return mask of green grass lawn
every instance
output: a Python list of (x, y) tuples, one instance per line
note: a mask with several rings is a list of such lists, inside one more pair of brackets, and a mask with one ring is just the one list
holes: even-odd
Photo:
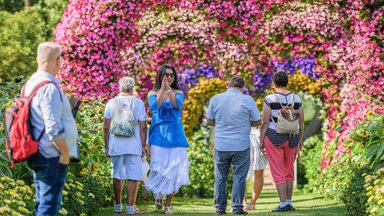
[[(273, 190), (262, 191), (261, 196), (256, 204), (256, 211), (249, 211), (249, 215), (292, 215), (319, 216), (323, 215), (325, 216), (332, 215), (337, 216), (346, 214), (346, 210), (343, 204), (331, 200), (327, 200), (320, 196), (312, 194), (305, 194), (299, 190), (294, 191), (293, 200), (296, 211), (281, 213), (272, 213), (271, 210), (278, 205), (278, 200), (277, 193)], [(215, 210), (213, 206), (213, 198), (185, 198), (175, 197), (173, 203), (173, 210), (174, 214), (187, 215), (185, 216), (200, 215), (215, 215)], [(165, 215), (161, 210), (155, 210), (154, 204), (150, 204), (146, 205), (137, 206), (147, 215)], [(116, 215), (118, 214), (113, 213), (113, 207), (101, 209), (96, 215), (99, 216)], [(228, 201), (229, 205), (227, 209), (227, 214), (231, 214), (230, 201)]]

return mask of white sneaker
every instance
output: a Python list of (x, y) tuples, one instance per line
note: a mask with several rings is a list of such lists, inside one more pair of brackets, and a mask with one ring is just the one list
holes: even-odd
[(173, 213), (170, 206), (164, 206), (164, 213), (167, 215), (172, 215)]
[(127, 215), (136, 215), (135, 209), (134, 206), (126, 206), (127, 210)]
[(122, 213), (122, 205), (120, 204), (115, 204), (114, 208), (114, 212), (117, 213)]
[(139, 210), (134, 204), (134, 210), (136, 214), (141, 214), (140, 208)]

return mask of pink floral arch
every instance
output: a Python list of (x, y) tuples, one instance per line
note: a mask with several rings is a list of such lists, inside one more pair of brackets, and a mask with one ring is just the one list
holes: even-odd
[[(57, 29), (55, 41), (62, 45), (65, 55), (65, 64), (59, 76), (70, 92), (91, 99), (105, 99), (117, 93), (117, 80), (123, 75), (132, 75), (137, 78), (141, 97), (151, 88), (156, 68), (163, 63), (173, 63), (180, 71), (196, 67), (202, 63), (210, 65), (224, 78), (236, 73), (243, 74), (249, 81), (248, 86), (264, 85), (263, 79), (272, 73), (278, 67), (284, 68), (293, 62), (299, 62), (308, 57), (312, 58), (316, 67), (305, 75), (315, 76), (315, 81), (321, 85), (320, 94), (324, 104), (328, 120), (324, 150), (328, 148), (331, 142), (337, 142), (336, 150), (330, 151), (324, 156), (326, 164), (330, 155), (340, 155), (343, 151), (344, 140), (355, 126), (364, 121), (364, 114), (370, 110), (380, 113), (384, 112), (384, 93), (382, 89), (384, 82), (383, 7), (375, 1), (320, 0), (309, 3), (290, 0), (272, 0), (260, 1), (256, 0), (222, 1), (188, 0), (134, 0), (130, 1), (118, 0), (71, 0)], [(303, 72), (305, 66), (293, 69)]]

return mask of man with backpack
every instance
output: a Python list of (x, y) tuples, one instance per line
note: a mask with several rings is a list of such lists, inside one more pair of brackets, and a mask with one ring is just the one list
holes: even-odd
[(22, 95), (26, 97), (33, 97), (30, 104), (30, 121), (33, 135), (38, 142), (38, 152), (28, 159), (28, 164), (33, 171), (33, 175), (36, 191), (36, 203), (34, 215), (57, 215), (61, 206), (63, 186), (66, 180), (66, 176), (70, 157), (78, 157), (77, 146), (77, 139), (78, 133), (71, 106), (68, 100), (60, 89), (60, 82), (55, 77), (62, 65), (63, 61), (63, 57), (60, 46), (52, 42), (43, 42), (38, 46), (37, 55), (37, 59), (38, 69), (25, 84)]

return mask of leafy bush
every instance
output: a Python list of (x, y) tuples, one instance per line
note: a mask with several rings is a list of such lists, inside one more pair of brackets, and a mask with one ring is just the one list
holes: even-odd
[(39, 11), (34, 8), (29, 8), (13, 14), (5, 14), (5, 12), (1, 12), (3, 16), (2, 24), (0, 28), (0, 45), (2, 48), (0, 52), (2, 59), (0, 62), (0, 79), (7, 81), (12, 81), (15, 77), (24, 76), (28, 76), (37, 69), (36, 60), (37, 47), (39, 43), (48, 40), (45, 34), (46, 28), (45, 22), (41, 16)]
[(88, 171), (88, 170), (78, 176), (76, 176), (70, 172), (68, 173), (67, 178), (67, 182), (64, 187), (63, 196), (63, 205), (60, 211), (60, 215), (91, 215), (98, 210), (98, 208), (112, 205), (112, 200), (111, 196), (113, 191), (112, 188), (111, 180), (109, 176), (102, 175), (96, 167), (95, 169)]
[[(2, 120), (0, 123), (0, 176), (6, 176), (17, 179), (21, 179), (25, 181), (29, 184), (33, 183), (32, 182), (32, 176), (30, 172), (24, 163), (18, 163), (12, 171), (10, 168), (10, 159), (7, 154), (5, 149), (5, 126)], [(7, 82), (6, 84), (0, 85), (0, 115), (3, 119), (5, 112), (6, 108), (12, 104), (13, 98), (19, 94), (24, 83), (24, 81), (21, 81), (17, 83), (11, 82)]]
[(14, 81), (14, 79), (21, 76), (23, 77), (27, 77), (35, 71), (37, 67), (36, 62), (37, 47), (40, 42), (53, 40), (54, 32), (56, 24), (60, 21), (62, 13), (68, 1), (66, 0), (58, 0), (56, 1), (40, 1), (33, 6), (12, 14), (5, 11), (0, 11), (0, 56), (2, 56), (0, 63), (0, 83), (7, 81)]
[(189, 160), (191, 165), (189, 171), (190, 181), (190, 185), (184, 186), (181, 193), (187, 196), (208, 197), (212, 197), (213, 193), (214, 183), (214, 173), (213, 148), (213, 144), (211, 139), (213, 130), (202, 125), (201, 129), (193, 134), (189, 141), (190, 146), (188, 150)]
[(368, 118), (366, 122), (360, 124), (350, 136), (351, 139), (346, 147), (348, 149), (355, 155), (354, 160), (359, 163), (365, 162), (369, 164), (372, 168), (376, 170), (384, 165), (384, 144), (383, 146), (384, 138), (384, 115), (373, 114), (373, 111), (367, 113)]
[(0, 0), (0, 10), (2, 11), (4, 10), (10, 12), (15, 12), (23, 9), (24, 5), (24, 2), (19, 0)]
[(106, 171), (106, 170), (110, 170), (110, 160), (105, 156), (104, 151), (103, 128), (104, 110), (105, 106), (102, 102), (96, 101), (81, 104), (80, 110), (76, 116), (76, 120), (79, 133), (78, 141), (80, 153), (80, 162), (81, 166), (91, 170), (95, 164), (98, 164), (99, 169)]
[(21, 180), (15, 180), (6, 176), (2, 176), (0, 179), (0, 204), (1, 202), (0, 211), (0, 215), (13, 215), (18, 216), (27, 215), (31, 215), (32, 211), (34, 207), (34, 200), (33, 202), (34, 194), (34, 189), (32, 188)]
[(364, 188), (364, 178), (361, 176), (368, 171), (367, 167), (363, 165), (358, 165), (350, 160), (346, 160), (341, 163), (335, 163), (331, 165), (324, 170), (320, 183), (319, 191), (324, 194), (331, 198), (336, 199), (343, 201), (346, 206), (348, 214), (353, 215), (364, 215), (366, 210), (365, 204), (368, 198), (367, 197)]
[(205, 79), (207, 78), (199, 78), (199, 85), (196, 86), (190, 89), (188, 93), (188, 99), (185, 101), (183, 113), (183, 121), (185, 130), (187, 137), (192, 137), (194, 131), (199, 128), (202, 118), (204, 106), (208, 103), (211, 97), (218, 93), (225, 92), (226, 81), (219, 78)]
[(299, 186), (305, 184), (304, 188), (308, 191), (312, 191), (315, 183), (321, 171), (320, 162), (321, 164), (321, 153), (323, 141), (318, 136), (312, 136), (306, 140), (303, 144), (302, 150), (300, 151), (298, 161), (298, 172), (304, 173), (305, 179), (300, 182), (298, 181)]
[(372, 111), (367, 113), (367, 121), (359, 125), (351, 135), (347, 146), (345, 147), (350, 151), (350, 155), (345, 155), (358, 164), (367, 164), (369, 171), (361, 175), (365, 178), (365, 183), (364, 187), (366, 192), (367, 199), (366, 208), (366, 213), (372, 215), (383, 215), (384, 211), (384, 182), (383, 178), (384, 172), (384, 115), (374, 114)]
[(367, 207), (366, 213), (370, 215), (376, 215), (374, 216), (384, 215), (384, 178), (383, 180), (384, 172), (384, 167), (381, 168), (375, 172), (370, 174), (363, 174), (363, 175), (365, 179), (365, 184), (366, 194), (368, 198), (366, 205)]
[(345, 152), (338, 162), (330, 165), (325, 169), (323, 173), (319, 175), (319, 186), (318, 190), (332, 197), (342, 200), (345, 204), (349, 214), (358, 215), (370, 214), (371, 215), (381, 215), (384, 211), (384, 181), (382, 178), (384, 171), (384, 156), (383, 158), (384, 148), (383, 144), (384, 138), (384, 115), (373, 114), (373, 112), (368, 112), (366, 121), (355, 128), (355, 129), (350, 135), (349, 140), (346, 141)]

